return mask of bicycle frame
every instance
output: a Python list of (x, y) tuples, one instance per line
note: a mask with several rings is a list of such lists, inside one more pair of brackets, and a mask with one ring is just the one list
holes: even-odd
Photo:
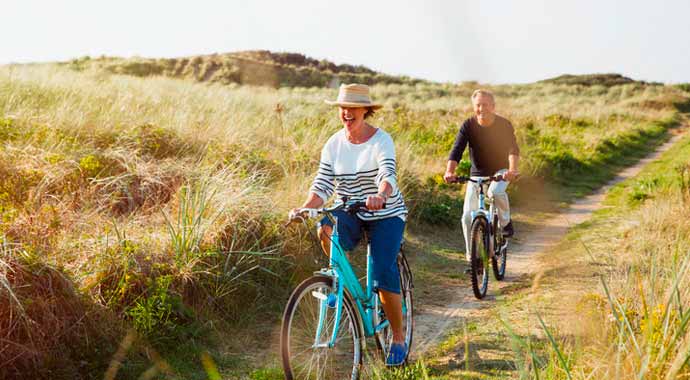
[(318, 341), (324, 326), (327, 304), (327, 299), (321, 299), (320, 306), (319, 323), (316, 330), (314, 347), (334, 347), (339, 329), (341, 320), (344, 297), (344, 291), (347, 290), (352, 296), (359, 313), (362, 317), (365, 336), (371, 336), (382, 329), (386, 328), (390, 323), (386, 320), (376, 326), (373, 325), (373, 315), (377, 294), (373, 292), (374, 286), (372, 279), (371, 250), (369, 242), (367, 242), (367, 266), (366, 288), (363, 290), (356, 275), (339, 242), (337, 225), (338, 221), (336, 217), (331, 240), (329, 268), (323, 269), (317, 273), (333, 278), (337, 296), (335, 322), (330, 340), (327, 344)]

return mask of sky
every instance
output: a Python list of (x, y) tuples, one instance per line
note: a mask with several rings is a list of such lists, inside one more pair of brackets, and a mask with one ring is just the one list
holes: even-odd
[(350, 0), (346, 1), (316, 0), (269, 1), (265, 0), (186, 1), (122, 0), (114, 1), (86, 0), (39, 1), (35, 0), (0, 0), (0, 63), (66, 60), (80, 56), (171, 57), (260, 49), (301, 53), (314, 58), (366, 66), (382, 72), (444, 82), (477, 81), (483, 83), (526, 83), (559, 75), (616, 72), (636, 79), (671, 83), (690, 82), (690, 0), (549, 0), (426, 0)]

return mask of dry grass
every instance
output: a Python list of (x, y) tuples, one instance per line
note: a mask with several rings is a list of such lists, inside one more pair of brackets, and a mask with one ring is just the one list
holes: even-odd
[[(37, 315), (26, 311), (27, 300), (49, 298), (65, 304), (67, 312), (45, 309), (54, 319), (41, 328), (61, 331), (58, 321), (72, 321), (93, 308), (105, 311), (79, 331), (80, 340), (98, 333), (99, 318), (117, 318), (150, 334), (177, 337), (200, 320), (247, 321), (257, 315), (268, 320), (277, 316), (278, 300), (296, 279), (315, 265), (301, 254), (314, 248), (301, 230), (284, 231), (279, 225), (286, 210), (301, 202), (310, 183), (323, 142), (340, 127), (333, 111), (321, 101), (335, 96), (334, 90), (313, 88), (278, 89), (195, 83), (158, 77), (136, 78), (93, 69), (77, 71), (59, 65), (0, 66), (0, 236), (18, 246), (5, 252), (4, 279), (29, 267), (15, 252), (24, 252), (42, 268), (57, 268), (19, 279), (69, 288), (77, 303), (50, 296), (53, 287), (30, 296), (15, 297), (23, 282), (4, 280), (3, 301), (13, 315), (0, 332), (32, 353), (50, 349), (50, 344), (30, 348), (22, 321), (38, 321)], [(494, 86), (501, 113), (513, 120), (524, 151), (524, 173), (553, 182), (565, 174), (587, 179), (590, 170), (600, 170), (600, 177), (585, 184), (593, 187), (614, 171), (609, 162), (660, 137), (676, 116), (673, 104), (686, 98), (677, 87), (633, 85), (580, 87), (536, 84), (516, 86)], [(393, 134), (396, 141), (402, 182), (413, 214), (412, 223), (454, 222), (457, 191), (440, 186), (434, 175), (442, 171), (459, 122), (469, 114), (469, 95), (476, 85), (415, 84), (375, 85), (372, 91), (387, 107), (372, 120)]]
[[(538, 348), (517, 350), (538, 358), (538, 365), (521, 365), (521, 376), (528, 378), (579, 379), (605, 378), (618, 379), (681, 379), (690, 375), (690, 338), (688, 306), (690, 270), (690, 222), (686, 216), (690, 214), (685, 179), (681, 174), (690, 161), (690, 139), (685, 138), (659, 160), (648, 167), (638, 176), (614, 188), (607, 201), (613, 208), (599, 213), (593, 221), (576, 229), (554, 252), (545, 256), (548, 275), (535, 277), (546, 282), (544, 291), (528, 295), (529, 303), (536, 305), (549, 327), (542, 325), (541, 333), (552, 332), (555, 337), (553, 344), (541, 344)], [(645, 184), (645, 197), (640, 197), (640, 184)]]

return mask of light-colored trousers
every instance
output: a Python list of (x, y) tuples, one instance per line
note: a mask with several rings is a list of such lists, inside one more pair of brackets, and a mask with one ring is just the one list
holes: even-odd
[[(471, 182), (467, 182), (466, 187), (466, 191), (463, 208), (462, 223), (462, 227), (466, 245), (466, 259), (470, 261), (470, 237), (469, 237), (472, 220), (471, 212), (478, 209), (479, 188), (477, 184)], [(497, 208), (500, 227), (502, 227), (509, 223), (511, 218), (510, 213), (510, 209), (508, 196), (506, 192), (509, 181), (503, 181), (499, 182), (493, 182), (489, 185), (485, 200), (488, 204), (488, 197), (494, 197), (494, 206)], [(508, 170), (500, 170), (495, 174), (504, 174)], [(472, 179), (482, 178), (472, 176)]]

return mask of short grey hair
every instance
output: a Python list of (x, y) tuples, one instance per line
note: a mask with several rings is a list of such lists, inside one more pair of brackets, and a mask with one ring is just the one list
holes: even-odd
[(478, 89), (473, 92), (471, 98), (473, 102), (477, 97), (478, 97), (482, 95), (489, 97), (491, 99), (492, 103), (495, 103), (495, 99), (493, 94), (491, 91), (483, 89)]

